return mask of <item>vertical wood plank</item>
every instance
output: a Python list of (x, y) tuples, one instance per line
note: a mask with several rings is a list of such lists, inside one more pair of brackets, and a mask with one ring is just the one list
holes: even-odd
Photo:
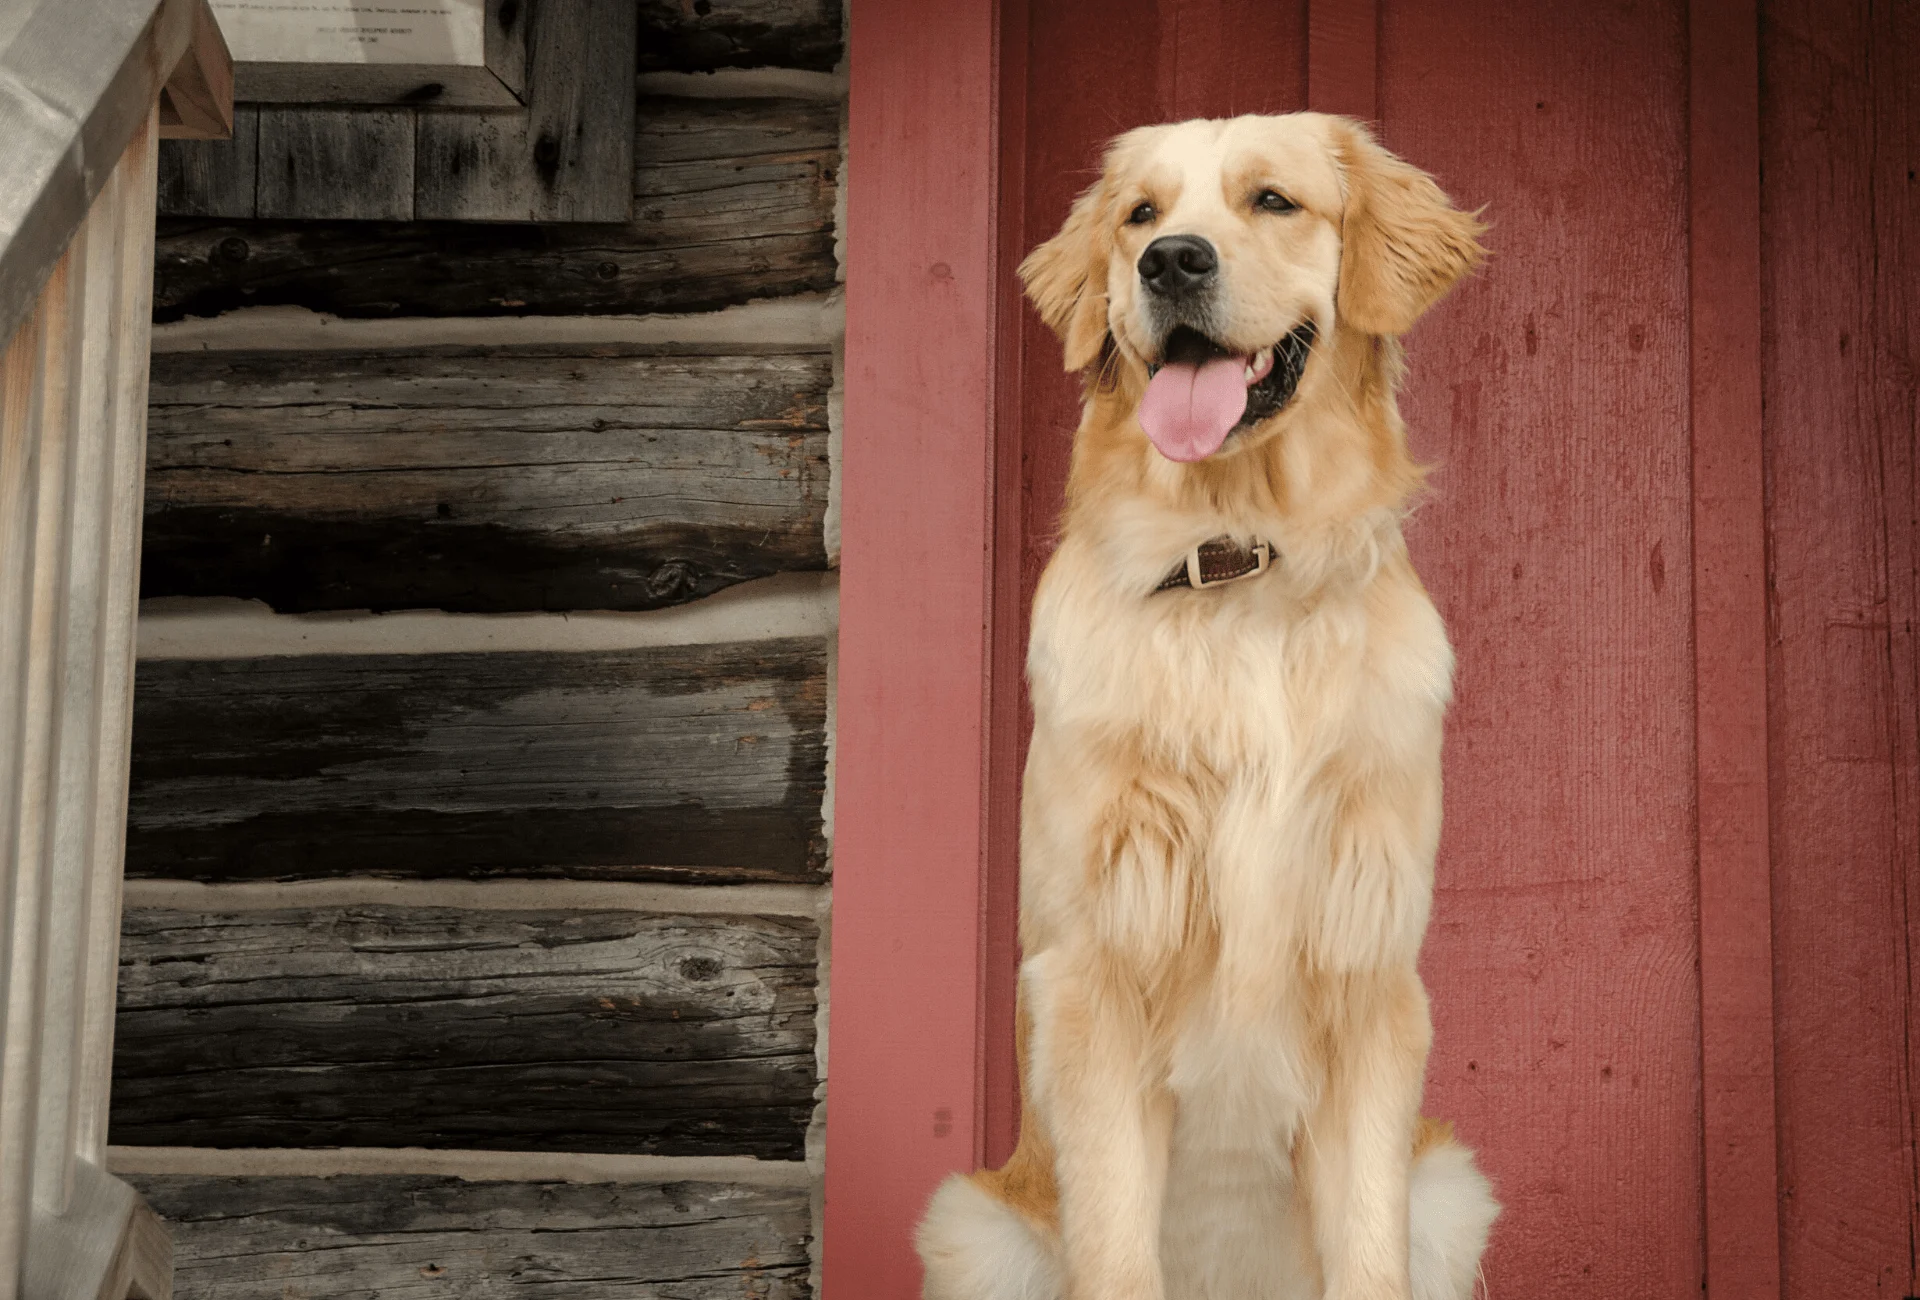
[(1026, 683), (1024, 669), (1027, 600), (1022, 581), (1022, 523), (1025, 509), (1022, 338), (1026, 310), (1015, 270), (1026, 251), (1023, 225), (1028, 129), (1028, 49), (1031, 22), (1028, 0), (1002, 0), (999, 6), (998, 196), (995, 216), (997, 244), (994, 356), (990, 635), (987, 692), (986, 836), (982, 902), (979, 1118), (983, 1164), (994, 1168), (1004, 1164), (1017, 1143), (1020, 1087), (1015, 1040), (1019, 948), (1018, 933), (1019, 830), (1021, 773), (1025, 742)]
[(244, 104), (235, 108), (231, 138), (218, 140), (166, 140), (159, 145), (159, 207), (170, 215), (247, 219), (256, 216), (255, 198), (259, 108)]
[(1920, 1028), (1915, 943), (1920, 911), (1920, 543), (1915, 506), (1920, 500), (1920, 308), (1920, 182), (1920, 9), (1870, 0), (1767, 0), (1761, 5), (1763, 338), (1770, 614), (1768, 667), (1782, 1292), (1795, 1300), (1920, 1294), (1914, 1244), (1920, 1237)]
[(1308, 7), (1307, 98), (1310, 107), (1318, 111), (1341, 114), (1371, 122), (1380, 117), (1379, 80), (1379, 46), (1380, 8), (1378, 0), (1311, 0)]
[(414, 110), (315, 107), (271, 108), (258, 109), (256, 212), (260, 218), (279, 218), (407, 221), (413, 219)]
[(89, 890), (81, 1014), (80, 1087), (75, 1095), (77, 1154), (104, 1168), (115, 1012), (131, 735), (153, 282), (153, 198), (157, 181), (158, 142), (150, 135), (129, 145), (117, 175), (119, 218), (112, 258), (101, 274), (114, 281), (108, 295), (118, 346), (103, 401), (102, 435), (111, 445), (111, 468), (105, 487), (101, 624), (95, 651), (96, 737)]
[(502, 112), (424, 113), (419, 117), (415, 209), (419, 220), (617, 222), (631, 218), (635, 104), (634, 57), (637, 11), (631, 0), (574, 0), (534, 4), (529, 17), (525, 109)]
[(846, 224), (848, 258), (834, 910), (834, 971), (823, 1285), (838, 1300), (894, 1300), (919, 1290), (911, 1227), (940, 1178), (979, 1159), (978, 1080), (986, 640), (995, 258), (996, 19), (991, 5), (866, 0), (853, 12), (849, 170), (879, 180), (850, 190)]
[(1767, 749), (1765, 517), (1762, 460), (1758, 17), (1754, 0), (1692, 0), (1689, 12), (1689, 266), (1697, 824), (1698, 829), (1703, 1171), (1707, 1300), (1776, 1300), (1780, 1292), (1776, 1156)]
[(1492, 1295), (1572, 1293), (1598, 1300), (1698, 1295), (1703, 1271), (1691, 544), (1686, 9), (1674, 0), (1552, 9), (1501, 0), (1394, 0), (1381, 8), (1381, 120), (1390, 143), (1467, 206), (1487, 205), (1491, 262), (1412, 331), (1403, 409), (1417, 457), (1435, 466), (1431, 497), (1408, 528), (1413, 557), (1447, 621), (1459, 663), (1445, 751), (1446, 817), (1423, 967), (1435, 1010), (1426, 1107), (1456, 1123), (1507, 1204), (1484, 1265)]
[(527, 85), (528, 42), (527, 35), (529, 5), (522, 0), (486, 0), (484, 36), (485, 60), (487, 67), (513, 95), (525, 103)]

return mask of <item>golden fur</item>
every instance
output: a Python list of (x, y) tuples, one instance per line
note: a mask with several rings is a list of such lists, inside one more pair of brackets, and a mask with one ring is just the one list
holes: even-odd
[[(1323, 1295), (1348, 1300), (1465, 1300), (1496, 1206), (1450, 1130), (1417, 1117), (1431, 1026), (1416, 961), (1427, 922), (1440, 817), (1441, 728), (1453, 663), (1442, 625), (1408, 559), (1400, 524), (1420, 481), (1396, 406), (1400, 334), (1480, 259), (1478, 222), (1351, 120), (1299, 113), (1144, 128), (1120, 137), (1064, 225), (1020, 268), (1032, 301), (1087, 384), (1059, 546), (1036, 592), (1028, 667), (1036, 719), (1023, 790), (1021, 1039), (1025, 1107), (1019, 1148), (1006, 1167), (949, 1183), (936, 1198), (919, 1237), (931, 1300), (1224, 1300)], [(1223, 310), (1218, 343), (1252, 353), (1311, 319), (1319, 337), (1290, 404), (1198, 463), (1175, 463), (1153, 450), (1135, 416), (1159, 342), (1147, 334), (1135, 264), (1148, 240), (1170, 233), (1201, 235), (1218, 248)], [(1192, 546), (1222, 534), (1274, 543), (1277, 569), (1216, 590), (1149, 593)], [(1266, 187), (1285, 194), (1297, 211), (1262, 211), (1254, 199)], [(1126, 219), (1144, 201), (1157, 215), (1144, 225)]]

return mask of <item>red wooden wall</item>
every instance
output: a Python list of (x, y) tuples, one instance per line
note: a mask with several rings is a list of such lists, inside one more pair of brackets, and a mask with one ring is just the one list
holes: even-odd
[(1355, 113), (1492, 222), (1490, 266), (1414, 330), (1405, 412), (1435, 485), (1409, 536), (1460, 652), (1437, 905), (1424, 964), (1437, 1020), (1427, 1108), (1458, 1123), (1507, 1203), (1485, 1268), (1492, 1295), (1758, 1299), (1920, 1295), (1920, 1107), (1912, 939), (1920, 922), (1920, 384), (1920, 5), (1871, 0), (1001, 0), (993, 12), (956, 0), (853, 0), (845, 534), (825, 1283), (831, 1300), (911, 1295), (910, 1227), (940, 1171), (1005, 1156), (1017, 1114), (1011, 1055), (1015, 794), (1025, 723), (1020, 668), (1027, 598), (1050, 549), (1078, 398), (1053, 341), (1019, 302), (1011, 268), (1058, 225), (1108, 137), (1142, 121), (1308, 107)]
[[(1036, 6), (1028, 55), (1027, 247), (1056, 227), (1101, 138), (1142, 120), (1327, 106), (1377, 119), (1387, 144), (1436, 173), (1460, 202), (1489, 207), (1493, 265), (1416, 330), (1405, 409), (1420, 456), (1439, 465), (1435, 493), (1411, 530), (1416, 557), (1448, 620), (1462, 664), (1447, 753), (1448, 807), (1438, 900), (1425, 963), (1437, 1014), (1428, 1108), (1460, 1124), (1509, 1205), (1486, 1269), (1494, 1295), (1551, 1282), (1597, 1296), (1684, 1295), (1699, 1288), (1702, 1249), (1693, 787), (1687, 292), (1687, 38), (1684, 12), (1659, 0), (1603, 6), (1523, 7), (1492, 0), (1389, 0), (1378, 13), (1373, 86), (1355, 78), (1351, 30), (1313, 30), (1305, 6), (1138, 3), (1141, 14), (1089, 24), (1083, 4)], [(1027, 579), (1043, 562), (1077, 404), (1052, 340), (1029, 316), (1024, 338)], [(1232, 33), (1233, 71), (1214, 80), (1178, 35), (1191, 26)]]
[(1916, 478), (1916, 384), (1920, 346), (1920, 5), (1862, 0), (1767, 0), (1761, 25), (1765, 423), (1770, 594), (1768, 656), (1782, 1268), (1786, 1293), (1797, 1298), (1920, 1294), (1914, 1263), (1920, 1180), (1915, 1154), (1917, 1021), (1914, 942), (1920, 928), (1920, 693), (1914, 631), (1920, 608), (1920, 478)]
[[(1782, 1294), (1807, 1297), (1911, 1294), (1917, 1186), (1907, 908), (1920, 882), (1920, 739), (1912, 639), (1920, 540), (1915, 528), (1915, 186), (1916, 6), (1630, 1), (1602, 6), (1481, 0), (1384, 0), (1377, 7), (1231, 0), (1062, 0), (1010, 10), (1003, 136), (1002, 231), (1025, 250), (1053, 231), (1107, 136), (1145, 120), (1314, 107), (1357, 113), (1493, 223), (1491, 266), (1414, 331), (1405, 412), (1436, 489), (1410, 529), (1417, 559), (1451, 626), (1461, 665), (1447, 753), (1448, 814), (1426, 965), (1438, 1023), (1428, 1102), (1477, 1146), (1508, 1207), (1486, 1265), (1494, 1295), (1564, 1286), (1595, 1297)], [(1000, 528), (1019, 545), (1020, 611), (1048, 554), (1078, 400), (1051, 337), (1027, 314), (1002, 352), (1001, 462), (1024, 486)], [(1011, 1085), (989, 1093), (988, 1152), (1004, 1151)], [(995, 672), (1017, 671), (1019, 635), (1003, 630)]]

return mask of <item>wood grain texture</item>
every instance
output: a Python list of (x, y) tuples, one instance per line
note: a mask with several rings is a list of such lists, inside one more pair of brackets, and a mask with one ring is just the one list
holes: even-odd
[(1920, 329), (1915, 290), (1920, 283), (1920, 12), (1909, 5), (1768, 0), (1761, 7), (1765, 420), (1770, 566), (1769, 709), (1783, 1293), (1796, 1299), (1920, 1294), (1913, 1244), (1920, 1235), (1920, 1006), (1916, 1006), (1916, 917), (1920, 917), (1920, 675), (1914, 630), (1920, 618), (1920, 438), (1915, 421)]
[[(1488, 205), (1490, 264), (1412, 331), (1404, 409), (1417, 457), (1437, 465), (1432, 494), (1408, 532), (1415, 561), (1447, 621), (1460, 664), (1445, 746), (1446, 819), (1423, 969), (1434, 1000), (1435, 1036), (1426, 1104), (1476, 1146), (1506, 1208), (1484, 1266), (1492, 1295), (1571, 1293), (1603, 1300), (1700, 1294), (1703, 1275), (1689, 445), (1686, 9), (1668, 0), (1549, 11), (1493, 0), (1419, 0), (1382, 7), (1380, 96), (1386, 141), (1468, 206)], [(1630, 206), (1598, 198), (1632, 191)]]
[(1379, 118), (1378, 59), (1380, 5), (1377, 0), (1310, 0), (1307, 55), (1308, 102), (1317, 111), (1341, 114), (1371, 122)]
[(487, 68), (513, 97), (524, 102), (527, 94), (527, 76), (529, 57), (530, 6), (523, 0), (486, 0), (486, 16), (484, 36), (485, 60)]
[(1780, 1289), (1767, 740), (1767, 602), (1762, 420), (1759, 78), (1755, 0), (1691, 0), (1689, 7), (1689, 278), (1698, 837), (1700, 896), (1701, 1053), (1706, 1300), (1780, 1300)]
[(707, 72), (726, 67), (774, 67), (829, 71), (839, 65), (843, 49), (841, 4), (836, 0), (718, 0), (702, 5), (679, 0), (639, 0), (639, 71)]
[(234, 111), (233, 61), (218, 22), (210, 8), (202, 3), (194, 11), (192, 33), (186, 51), (181, 55), (160, 92), (158, 106), (158, 132), (161, 139), (226, 139), (232, 135)]
[(987, 736), (983, 711), (991, 582), (993, 331), (998, 291), (994, 192), (997, 14), (989, 5), (892, 3), (855, 5), (848, 133), (855, 174), (884, 179), (848, 191), (847, 300), (835, 807), (834, 976), (822, 1289), (839, 1300), (889, 1300), (919, 1293), (920, 1267), (912, 1246), (913, 1223), (946, 1173), (975, 1166), (982, 1153), (979, 1086), (981, 918)]
[(609, 652), (332, 656), (140, 663), (136, 694), (127, 862), (128, 875), (205, 880), (288, 879), (351, 875), (398, 877), (550, 877), (723, 883), (822, 879), (826, 644), (817, 639), (794, 639)]
[(460, 611), (647, 609), (696, 599), (741, 581), (785, 571), (825, 569), (829, 353), (758, 350), (706, 356), (660, 348), (598, 346), (290, 354), (164, 353), (155, 356), (151, 388), (142, 595), (258, 598), (283, 611), (427, 606)]
[(255, 215), (255, 203), (259, 108), (254, 105), (237, 105), (234, 111), (232, 138), (220, 140), (163, 140), (158, 150), (158, 210), (164, 213), (196, 217), (249, 218)]
[(839, 105), (812, 101), (641, 99), (636, 126), (633, 221), (607, 225), (161, 220), (156, 257), (156, 320), (173, 320), (251, 305), (293, 304), (347, 316), (546, 314), (586, 314), (708, 310), (755, 298), (827, 290), (834, 286), (833, 211), (839, 161)]
[(427, 112), (419, 115), (413, 213), (419, 220), (623, 222), (632, 216), (633, 192), (625, 160), (631, 155), (634, 130), (633, 64), (636, 12), (633, 0), (572, 0), (532, 5), (526, 19), (526, 100), (525, 107), (495, 112)]
[(110, 1134), (115, 1144), (235, 1147), (366, 1146), (799, 1157), (813, 1102), (816, 925), (804, 918), (639, 915), (623, 912), (508, 912), (366, 906), (220, 915), (130, 908), (124, 917)]
[(255, 213), (262, 218), (333, 219), (363, 221), (410, 221), (414, 214), (415, 114), (409, 109), (300, 107), (260, 107), (257, 116), (257, 148)]
[(599, 1300), (643, 1296), (674, 1300), (808, 1300), (808, 1195), (802, 1190), (687, 1182), (660, 1185), (485, 1182), (394, 1175), (305, 1178), (142, 1174), (129, 1178), (165, 1218), (176, 1245), (176, 1294), (183, 1300), (259, 1300), (266, 1296), (296, 1296), (303, 1300), (517, 1300)]

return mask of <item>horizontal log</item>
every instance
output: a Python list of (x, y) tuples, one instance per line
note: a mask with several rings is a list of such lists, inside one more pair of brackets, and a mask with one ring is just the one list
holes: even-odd
[(636, 123), (633, 221), (622, 224), (529, 225), (452, 222), (239, 221), (168, 216), (160, 222), (156, 246), (155, 320), (168, 321), (253, 305), (291, 304), (345, 316), (575, 314), (709, 310), (752, 299), (827, 290), (834, 285), (833, 212), (839, 157), (839, 104), (798, 100), (709, 100), (642, 98)]
[(591, 1300), (644, 1296), (686, 1300), (804, 1300), (808, 1295), (810, 1213), (805, 1190), (688, 1182), (661, 1185), (486, 1182), (399, 1175), (308, 1178), (139, 1174), (127, 1178), (167, 1222), (174, 1249), (175, 1293), (183, 1300), (259, 1300), (267, 1295), (317, 1300), (523, 1300), (531, 1296)]
[(807, 917), (668, 916), (613, 912), (517, 912), (363, 906), (226, 914), (127, 909), (123, 925), (110, 1136), (117, 1145), (243, 1147), (374, 1146), (800, 1158), (813, 1103), (817, 926)]
[(839, 0), (717, 0), (705, 5), (690, 5), (677, 0), (640, 0), (639, 70), (644, 71), (708, 72), (725, 67), (775, 67), (828, 71), (839, 63), (842, 53), (842, 15)]
[(148, 660), (138, 665), (127, 847), (128, 875), (218, 881), (338, 876), (571, 878), (725, 883), (822, 880), (826, 644), (815, 637), (614, 651), (298, 656), (210, 661)]
[(670, 348), (609, 347), (246, 354), (164, 353), (155, 355), (150, 400), (141, 595), (254, 597), (281, 611), (431, 607), (468, 612), (654, 608), (700, 598), (732, 584), (781, 572), (826, 569), (827, 405), (833, 367), (826, 351), (685, 355)]

